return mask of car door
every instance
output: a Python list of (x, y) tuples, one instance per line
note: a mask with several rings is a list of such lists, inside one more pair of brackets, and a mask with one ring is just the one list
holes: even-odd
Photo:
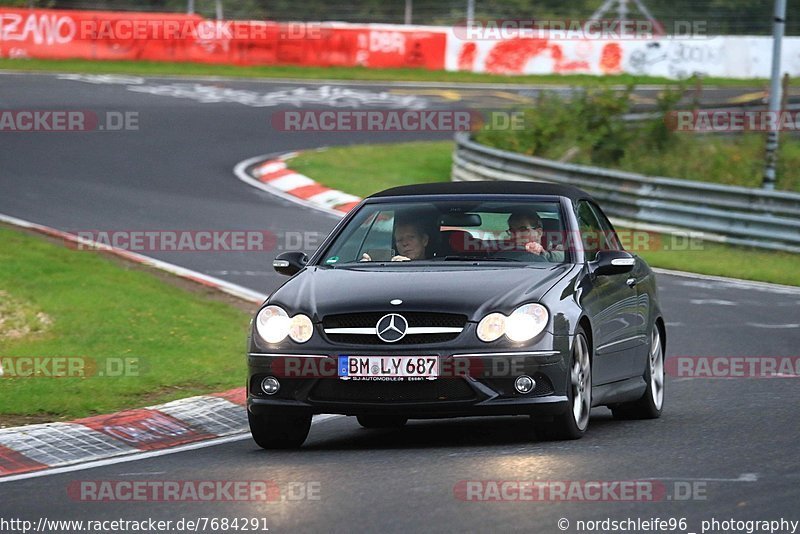
[[(632, 318), (635, 325), (636, 342), (630, 344), (631, 358), (630, 376), (638, 376), (642, 374), (649, 354), (649, 345), (648, 326), (650, 322), (650, 295), (645, 282), (646, 270), (642, 261), (635, 253), (636, 262), (632, 270), (625, 275), (627, 285), (634, 287), (636, 291), (636, 313)], [(607, 237), (607, 245), (615, 250), (624, 250), (613, 226), (600, 208), (594, 203), (590, 203), (604, 233)]]
[[(582, 296), (583, 307), (588, 313), (593, 326), (593, 346), (594, 350), (593, 373), (594, 383), (599, 385), (625, 379), (631, 376), (637, 343), (640, 343), (637, 316), (637, 292), (635, 286), (628, 285), (629, 273), (615, 275), (589, 276), (588, 283), (589, 290)], [(576, 213), (586, 261), (593, 262), (600, 250), (619, 249), (618, 241), (604, 229), (590, 202), (585, 200), (581, 200), (576, 203)]]

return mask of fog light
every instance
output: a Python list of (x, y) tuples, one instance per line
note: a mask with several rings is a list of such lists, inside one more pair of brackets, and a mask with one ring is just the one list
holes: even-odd
[(277, 393), (280, 389), (280, 385), (279, 381), (274, 377), (270, 376), (263, 379), (261, 384), (261, 388), (264, 393), (268, 395), (273, 395)]
[(522, 375), (517, 377), (515, 381), (514, 386), (517, 391), (522, 394), (526, 394), (532, 391), (535, 387), (535, 382), (530, 376)]

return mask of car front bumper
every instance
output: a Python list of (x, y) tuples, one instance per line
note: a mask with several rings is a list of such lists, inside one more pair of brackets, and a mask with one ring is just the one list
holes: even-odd
[[(365, 414), (395, 414), (413, 418), (430, 418), (487, 415), (515, 415), (524, 414), (548, 416), (562, 413), (568, 408), (567, 385), (569, 381), (569, 339), (552, 338), (545, 348), (487, 351), (484, 346), (482, 351), (460, 350), (447, 352), (405, 348), (391, 352), (363, 349), (348, 351), (337, 348), (328, 354), (251, 352), (248, 357), (249, 372), (247, 406), (252, 413), (260, 414), (278, 409), (320, 414), (360, 415)], [(343, 380), (337, 376), (338, 355), (369, 356), (439, 356), (441, 377), (433, 380)], [(536, 381), (536, 388), (524, 395), (515, 390), (514, 383), (519, 375), (528, 375)], [(277, 377), (281, 388), (273, 396), (263, 393), (260, 382), (268, 376)]]

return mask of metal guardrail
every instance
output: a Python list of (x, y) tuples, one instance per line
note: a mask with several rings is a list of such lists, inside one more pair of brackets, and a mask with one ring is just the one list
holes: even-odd
[(539, 181), (577, 186), (593, 195), (601, 204), (609, 216), (635, 222), (708, 233), (712, 239), (739, 245), (800, 253), (800, 193), (765, 190), (661, 177), (653, 177), (634, 173), (559, 162), (497, 149), (474, 142), (465, 131), (456, 134), (451, 177), (452, 181), (498, 180), (525, 181)]

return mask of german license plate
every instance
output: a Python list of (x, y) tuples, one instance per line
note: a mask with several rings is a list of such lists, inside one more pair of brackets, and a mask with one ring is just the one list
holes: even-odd
[(369, 377), (398, 377), (407, 378), (418, 377), (431, 379), (439, 377), (439, 359), (435, 356), (357, 356), (339, 355), (338, 374), (341, 379)]

